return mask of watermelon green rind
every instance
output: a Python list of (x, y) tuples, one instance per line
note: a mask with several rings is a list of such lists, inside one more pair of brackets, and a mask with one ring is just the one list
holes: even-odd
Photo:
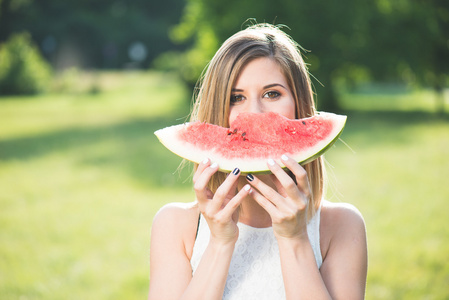
[[(299, 164), (304, 165), (316, 159), (321, 156), (331, 148), (339, 138), (340, 137), (342, 133), (344, 128), (344, 123), (343, 126), (340, 131), (330, 143), (320, 151), (311, 157), (303, 161), (298, 161)], [(345, 120), (346, 122), (346, 119)]]
[[(195, 163), (199, 163), (208, 157), (212, 162), (217, 162), (219, 165), (219, 170), (225, 172), (229, 172), (238, 167), (242, 173), (264, 173), (269, 172), (267, 164), (267, 157), (260, 159), (245, 159), (239, 158), (225, 159), (220, 155), (208, 149), (204, 150), (181, 140), (177, 137), (177, 133), (190, 125), (192, 123), (183, 123), (185, 124), (176, 125), (158, 130), (155, 134), (164, 146), (177, 155)], [(290, 156), (299, 163), (303, 165), (316, 159), (329, 149), (338, 139), (342, 132), (346, 121), (346, 116), (321, 112), (320, 117), (332, 119), (332, 132), (328, 135), (328, 139), (319, 141), (318, 144), (306, 151), (302, 151), (297, 153), (284, 153)], [(279, 157), (272, 157), (280, 166), (285, 167)]]

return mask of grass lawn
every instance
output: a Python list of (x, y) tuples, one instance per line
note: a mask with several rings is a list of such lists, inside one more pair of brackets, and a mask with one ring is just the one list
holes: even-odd
[[(193, 197), (186, 170), (178, 174), (176, 170), (180, 160), (162, 147), (152, 133), (157, 129), (182, 122), (188, 114), (190, 93), (172, 76), (166, 74), (129, 72), (125, 73), (104, 73), (89, 77), (81, 74), (79, 80), (94, 80), (96, 93), (75, 90), (69, 93), (29, 97), (3, 97), (0, 102), (0, 299), (145, 299), (148, 286), (149, 233), (153, 216), (163, 204), (174, 201), (191, 201)], [(357, 206), (366, 218), (369, 243), (369, 266), (367, 299), (449, 299), (449, 263), (446, 258), (449, 249), (447, 212), (449, 208), (449, 156), (449, 121), (421, 108), (432, 106), (427, 93), (384, 95), (372, 93), (361, 95), (345, 95), (342, 102), (349, 119), (341, 141), (326, 154), (331, 184), (328, 194), (329, 200), (349, 202)], [(404, 106), (404, 97), (410, 97), (410, 106)]]

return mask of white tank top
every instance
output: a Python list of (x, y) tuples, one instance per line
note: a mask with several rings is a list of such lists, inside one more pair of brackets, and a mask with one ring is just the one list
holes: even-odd
[[(231, 261), (223, 296), (224, 300), (277, 300), (286, 298), (284, 284), (282, 277), (278, 244), (273, 232), (272, 227), (264, 228), (255, 228), (238, 222), (239, 235)], [(200, 218), (197, 237), (194, 246), (191, 261), (193, 273), (196, 271), (202, 256), (209, 242), (210, 232), (208, 225), (202, 215)], [(309, 238), (315, 257), (318, 268), (320, 268), (322, 263), (322, 258), (320, 248), (320, 236), (319, 232), (320, 222), (320, 208), (315, 215), (309, 222), (307, 226), (307, 230)]]

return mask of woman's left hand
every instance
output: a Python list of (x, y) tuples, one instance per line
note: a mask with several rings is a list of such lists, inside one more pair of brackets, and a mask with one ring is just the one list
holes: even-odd
[(277, 238), (294, 238), (307, 239), (307, 213), (311, 192), (307, 174), (303, 167), (286, 155), (282, 155), (281, 159), (284, 164), (295, 176), (296, 182), (273, 160), (269, 159), (267, 164), (273, 175), (270, 176), (277, 190), (277, 191), (253, 175), (248, 175), (247, 179), (254, 188), (250, 195), (271, 215), (273, 229)]

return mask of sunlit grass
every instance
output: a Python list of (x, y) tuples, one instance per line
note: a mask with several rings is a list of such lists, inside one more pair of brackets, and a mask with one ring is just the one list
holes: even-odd
[[(430, 89), (416, 90), (407, 89), (401, 86), (389, 85), (391, 86), (377, 85), (361, 88), (358, 92), (346, 93), (340, 100), (340, 105), (345, 108), (361, 111), (387, 111), (391, 110), (398, 111), (410, 111), (433, 112), (438, 112), (441, 108), (440, 100), (434, 91)], [(447, 89), (443, 92), (444, 102), (444, 110), (449, 112), (449, 89)]]
[[(149, 272), (148, 260), (151, 222), (158, 209), (166, 203), (176, 201), (188, 202), (193, 199), (187, 169), (180, 174), (175, 172), (181, 160), (160, 145), (153, 133), (157, 129), (183, 121), (188, 112), (190, 93), (172, 75), (151, 73), (124, 73), (88, 74), (79, 87), (67, 92), (29, 98), (8, 97), (0, 101), (0, 299), (144, 299), (147, 293)], [(349, 120), (342, 138), (352, 149), (339, 142), (326, 154), (333, 187), (328, 194), (329, 200), (351, 202), (359, 208), (366, 220), (369, 244), (369, 266), (367, 299), (448, 299), (449, 263), (445, 258), (449, 250), (447, 215), (449, 208), (449, 187), (446, 182), (449, 177), (449, 121), (422, 109), (422, 103), (433, 103), (424, 91), (416, 93), (347, 95), (342, 101)], [(382, 106), (373, 99), (384, 99)]]

